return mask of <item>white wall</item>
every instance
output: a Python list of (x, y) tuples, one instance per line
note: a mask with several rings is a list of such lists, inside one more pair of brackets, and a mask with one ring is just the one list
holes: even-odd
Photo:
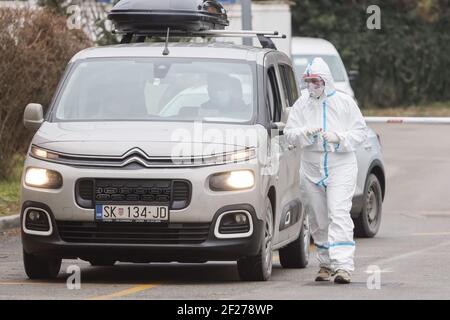
[(15, 7), (13, 8), (24, 6), (30, 6), (28, 5), (34, 6), (37, 2), (37, 0), (18, 1), (19, 0), (0, 0), (0, 7)]
[[(291, 50), (291, 38), (292, 34), (291, 27), (291, 13), (289, 1), (275, 1), (255, 2), (252, 3), (252, 26), (253, 30), (278, 31), (281, 33), (286, 34), (287, 38), (285, 39), (273, 39), (274, 42), (279, 50), (284, 52), (290, 56)], [(228, 30), (238, 30), (242, 29), (241, 4), (234, 4), (232, 5), (225, 5), (227, 10), (230, 23)], [(254, 39), (254, 45), (259, 45), (258, 39)], [(242, 40), (232, 40), (241, 44)]]

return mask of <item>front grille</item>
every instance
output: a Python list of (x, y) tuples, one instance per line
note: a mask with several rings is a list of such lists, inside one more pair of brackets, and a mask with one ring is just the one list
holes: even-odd
[(174, 181), (173, 186), (173, 191), (172, 195), (173, 199), (172, 205), (172, 209), (180, 209), (184, 208), (189, 204), (190, 200), (190, 184), (184, 181)]
[(44, 232), (49, 231), (50, 227), (48, 221), (40, 223), (35, 223), (28, 221), (27, 220), (25, 225), (27, 230), (41, 231)]
[(250, 226), (247, 224), (243, 225), (231, 225), (227, 226), (221, 225), (219, 228), (219, 233), (222, 234), (231, 234), (246, 233), (250, 231)]
[(79, 187), (79, 194), (82, 199), (87, 200), (93, 200), (93, 189), (94, 185), (92, 180), (84, 180), (80, 182)]
[(188, 198), (189, 198), (189, 186), (188, 184), (184, 182), (176, 181), (175, 183), (174, 181), (173, 195), (174, 201), (182, 201)]
[(109, 180), (95, 180), (95, 200), (99, 202), (121, 202), (126, 201), (141, 202), (162, 202), (166, 203), (170, 202), (171, 195), (172, 183), (170, 180)]
[(198, 244), (204, 242), (208, 236), (210, 227), (210, 223), (169, 224), (163, 225), (143, 223), (114, 222), (110, 223), (98, 222), (79, 222), (57, 221), (57, 225), (60, 236), (63, 241), (77, 243), (98, 243), (121, 244)]
[(84, 208), (93, 208), (94, 204), (94, 181), (91, 179), (82, 179), (84, 180), (79, 180), (76, 184), (76, 190), (75, 195), (78, 205)]
[(171, 209), (179, 210), (187, 207), (190, 201), (191, 187), (189, 182), (182, 180), (125, 179), (81, 179), (76, 186), (76, 196), (77, 202), (81, 207), (88, 208), (94, 208), (95, 203), (122, 204), (150, 205), (154, 204), (171, 203)]

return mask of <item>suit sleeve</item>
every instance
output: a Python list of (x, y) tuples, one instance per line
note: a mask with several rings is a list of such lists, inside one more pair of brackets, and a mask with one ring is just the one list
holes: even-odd
[(353, 100), (349, 99), (346, 101), (348, 108), (348, 112), (346, 116), (346, 120), (348, 130), (341, 132), (336, 132), (340, 139), (340, 143), (336, 146), (336, 152), (354, 152), (367, 138), (367, 126), (364, 118), (361, 112), (356, 103)]
[(288, 142), (293, 145), (302, 148), (311, 145), (315, 142), (313, 138), (306, 135), (306, 129), (307, 131), (306, 122), (301, 112), (303, 105), (303, 103), (300, 98), (295, 104), (291, 111), (285, 128), (284, 133)]

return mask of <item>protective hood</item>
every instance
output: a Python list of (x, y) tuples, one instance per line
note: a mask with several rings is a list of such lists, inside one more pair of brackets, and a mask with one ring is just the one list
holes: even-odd
[(325, 94), (328, 96), (334, 93), (335, 91), (334, 79), (333, 78), (330, 70), (328, 65), (327, 64), (322, 58), (318, 57), (319, 58), (314, 58), (313, 60), (307, 67), (304, 76), (318, 75), (324, 80), (325, 84)]

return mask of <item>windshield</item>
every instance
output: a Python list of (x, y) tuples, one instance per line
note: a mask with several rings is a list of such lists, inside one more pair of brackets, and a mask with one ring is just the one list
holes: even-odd
[(53, 121), (107, 121), (132, 120), (234, 122), (247, 122), (251, 120), (254, 112), (254, 67), (248, 62), (203, 60), (160, 58), (121, 58), (119, 59), (99, 59), (83, 61), (74, 66), (57, 100), (53, 113)]
[(339, 57), (330, 55), (294, 55), (293, 58), (295, 69), (298, 79), (302, 77), (305, 71), (308, 64), (312, 62), (315, 57), (321, 57), (328, 65), (331, 71), (333, 78), (335, 82), (342, 82), (346, 81), (345, 74), (345, 69), (343, 66)]

